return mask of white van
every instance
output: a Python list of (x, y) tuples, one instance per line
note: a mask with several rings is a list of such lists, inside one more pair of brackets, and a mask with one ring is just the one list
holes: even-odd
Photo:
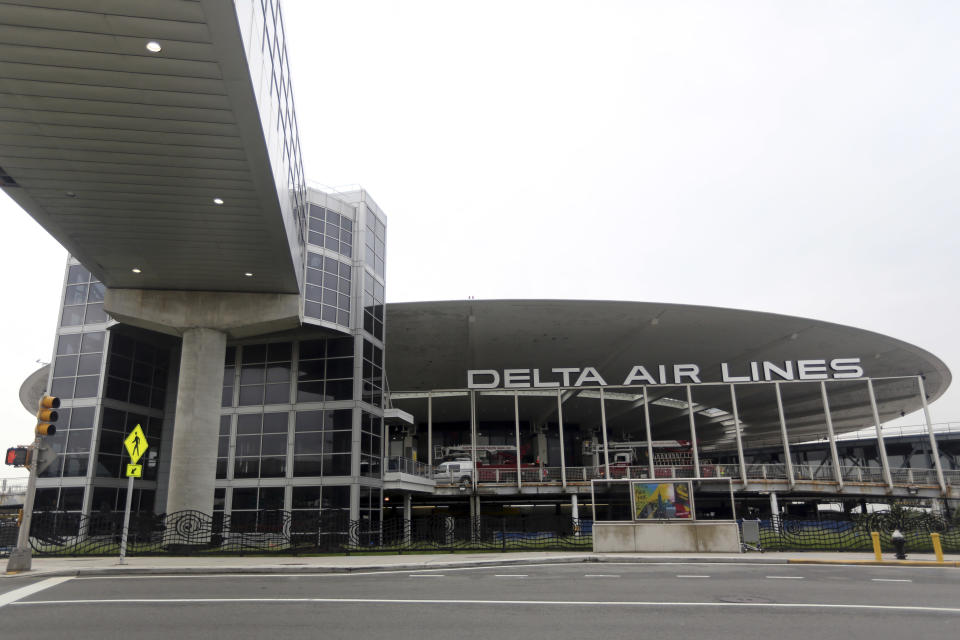
[(456, 484), (457, 483), (469, 484), (472, 480), (473, 462), (469, 460), (458, 460), (440, 463), (434, 472), (433, 477), (436, 481)]

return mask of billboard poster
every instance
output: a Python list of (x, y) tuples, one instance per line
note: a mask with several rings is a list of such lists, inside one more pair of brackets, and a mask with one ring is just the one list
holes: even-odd
[(638, 482), (633, 484), (635, 512), (635, 520), (693, 519), (690, 505), (689, 483), (648, 483)]

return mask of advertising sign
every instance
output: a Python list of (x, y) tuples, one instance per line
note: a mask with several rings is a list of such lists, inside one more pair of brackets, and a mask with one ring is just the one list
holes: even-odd
[(635, 520), (672, 520), (676, 519), (693, 520), (690, 502), (690, 490), (689, 483), (658, 483), (636, 482), (633, 486), (635, 515)]

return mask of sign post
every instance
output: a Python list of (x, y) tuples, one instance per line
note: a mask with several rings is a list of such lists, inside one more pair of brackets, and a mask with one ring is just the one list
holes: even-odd
[(128, 478), (124, 519), (120, 549), (119, 564), (124, 564), (127, 546), (134, 479), (142, 477), (142, 465), (137, 463), (143, 455), (148, 447), (147, 440), (141, 427), (138, 423), (123, 442), (130, 458), (131, 463), (126, 465), (126, 474)]

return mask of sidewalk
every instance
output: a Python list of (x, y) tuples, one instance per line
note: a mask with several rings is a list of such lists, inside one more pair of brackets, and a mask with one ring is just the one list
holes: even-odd
[(936, 564), (933, 554), (909, 554), (907, 561), (897, 561), (888, 553), (880, 564), (874, 560), (872, 553), (780, 552), (734, 554), (639, 554), (552, 552), (513, 552), (509, 553), (485, 553), (319, 556), (234, 556), (212, 557), (182, 556), (178, 557), (162, 556), (131, 557), (121, 566), (117, 557), (44, 557), (32, 559), (32, 571), (15, 574), (0, 573), (0, 578), (14, 578), (26, 576), (163, 575), (220, 574), (285, 574), (428, 570), (511, 565), (581, 563), (654, 563), (804, 564), (960, 567), (960, 554), (946, 555), (944, 564)]

